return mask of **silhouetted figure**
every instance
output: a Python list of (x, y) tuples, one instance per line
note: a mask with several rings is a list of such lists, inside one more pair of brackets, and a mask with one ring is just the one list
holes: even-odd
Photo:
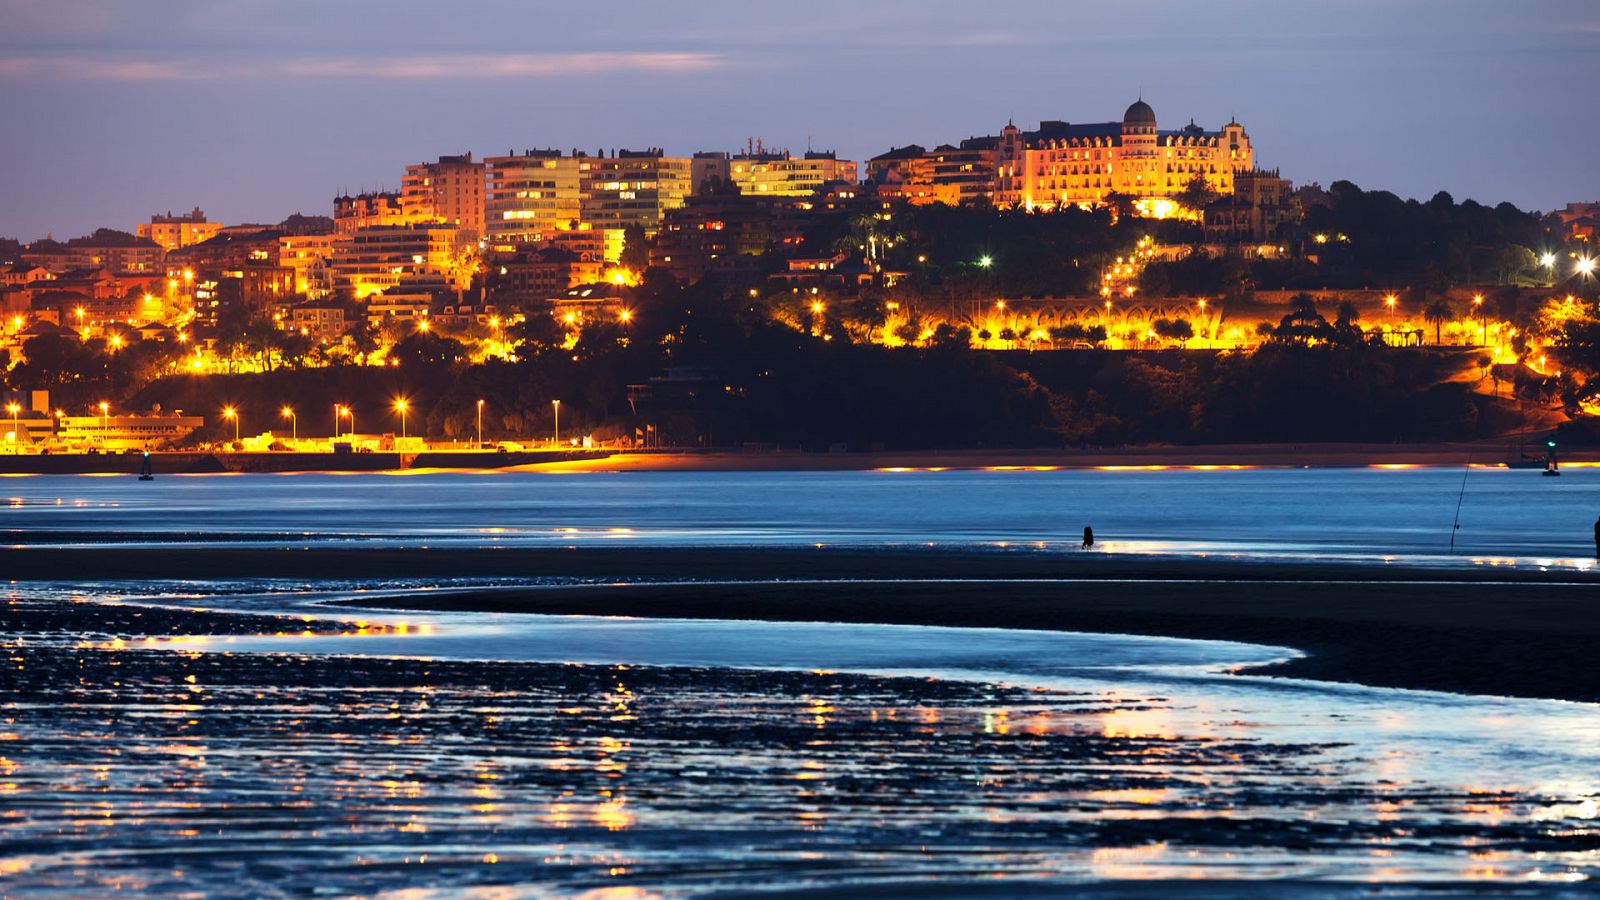
[[(1085, 526), (1083, 532), (1083, 540), (1082, 547), (1085, 549), (1091, 548), (1094, 544), (1094, 534), (1091, 526)], [(1597, 547), (1600, 547), (1600, 521), (1597, 521), (1596, 529), (1597, 537)]]

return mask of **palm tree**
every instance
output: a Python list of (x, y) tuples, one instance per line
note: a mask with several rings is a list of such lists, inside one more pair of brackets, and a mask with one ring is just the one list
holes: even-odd
[(1454, 320), (1455, 312), (1447, 299), (1441, 297), (1429, 303), (1425, 308), (1423, 314), (1425, 320), (1435, 325), (1436, 333), (1436, 345), (1442, 343), (1442, 324)]

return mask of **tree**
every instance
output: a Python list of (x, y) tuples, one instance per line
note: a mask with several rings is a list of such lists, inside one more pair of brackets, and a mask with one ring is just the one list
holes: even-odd
[(1201, 211), (1219, 198), (1218, 192), (1213, 189), (1203, 173), (1195, 172), (1177, 196), (1178, 202), (1190, 210)]
[(1160, 337), (1170, 340), (1176, 340), (1184, 345), (1194, 337), (1194, 330), (1189, 320), (1185, 319), (1176, 319), (1158, 318), (1152, 324), (1151, 329)]
[[(1331, 341), (1334, 330), (1316, 308), (1315, 299), (1311, 294), (1303, 292), (1291, 297), (1291, 310), (1270, 333), (1269, 342), (1276, 344), (1289, 344), (1305, 346), (1316, 340)], [(1269, 327), (1266, 322), (1261, 325)]]
[(644, 272), (649, 266), (649, 241), (643, 228), (633, 224), (624, 230), (624, 243), (619, 259), (619, 265), (634, 272)]
[(1440, 296), (1426, 305), (1423, 313), (1424, 319), (1434, 325), (1436, 330), (1436, 345), (1442, 343), (1442, 324), (1454, 320), (1455, 312), (1448, 300)]

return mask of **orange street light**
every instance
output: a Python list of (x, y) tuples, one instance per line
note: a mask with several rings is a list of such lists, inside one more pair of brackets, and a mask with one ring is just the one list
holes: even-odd
[(557, 399), (552, 401), (554, 409), (554, 438), (553, 443), (559, 446), (559, 409), (561, 401)]
[(237, 412), (233, 406), (227, 406), (223, 408), (223, 416), (227, 419), (232, 420), (235, 427), (235, 443), (239, 442), (239, 418)]
[[(10, 413), (13, 420), (12, 435), (12, 439), (16, 444), (20, 445), (20, 433), (19, 420), (20, 404), (14, 402), (8, 404), (6, 408)], [(14, 452), (20, 452), (20, 446), (14, 447)]]
[(292, 429), (292, 441), (297, 443), (297, 419), (294, 409), (288, 406), (284, 406), (280, 412), (281, 416), (290, 420)]
[(408, 401), (402, 397), (396, 400), (394, 405), (400, 416), (402, 427), (402, 438), (407, 438), (407, 413), (409, 406)]
[(479, 398), (476, 402), (477, 441), (478, 449), (482, 449), (483, 443), (483, 416), (484, 400)]
[(99, 405), (102, 418), (102, 441), (104, 441), (105, 435), (108, 430), (108, 417), (109, 403), (102, 401)]

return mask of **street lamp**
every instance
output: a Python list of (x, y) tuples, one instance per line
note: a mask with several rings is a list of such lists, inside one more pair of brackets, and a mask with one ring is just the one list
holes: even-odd
[(481, 450), (483, 445), (483, 416), (484, 400), (479, 398), (476, 403), (477, 441), (477, 448)]
[(102, 416), (102, 433), (101, 438), (103, 443), (108, 429), (108, 414), (109, 406), (108, 402), (103, 401), (98, 405)]
[(297, 443), (297, 418), (293, 409), (288, 406), (284, 406), (281, 411), (281, 416), (290, 419), (292, 431), (292, 442)]
[(235, 443), (239, 443), (239, 418), (237, 412), (233, 406), (226, 406), (223, 410), (223, 416), (233, 422), (235, 430)]
[(1575, 261), (1574, 266), (1575, 273), (1586, 277), (1592, 276), (1596, 268), (1596, 259), (1591, 257), (1584, 257)]
[(356, 429), (355, 420), (352, 408), (348, 406), (342, 406), (339, 411), (341, 416), (350, 418), (350, 434), (352, 447), (353, 449), (356, 442)]
[(340, 419), (343, 414), (342, 409), (342, 405), (336, 403), (332, 406), (335, 426), (333, 433), (333, 439), (336, 440), (340, 433)]
[(12, 439), (14, 443), (13, 452), (20, 452), (20, 431), (18, 417), (20, 410), (20, 404), (14, 402), (7, 405), (7, 409), (13, 418)]
[(403, 398), (395, 400), (395, 409), (399, 412), (402, 426), (402, 439), (407, 438), (407, 426), (406, 426), (408, 406), (408, 401)]
[(992, 257), (988, 255), (982, 255), (977, 262), (978, 266), (984, 269), (988, 269), (992, 267), (993, 263)]
[(553, 444), (559, 445), (559, 409), (561, 401), (557, 399), (552, 401), (554, 409), (554, 435)]
[(1384, 300), (1389, 310), (1389, 315), (1391, 330), (1393, 329), (1397, 299), (1396, 295), (1391, 293), (1385, 296)]
[(1480, 315), (1481, 331), (1480, 346), (1487, 346), (1486, 331), (1486, 314), (1483, 308), (1483, 296), (1480, 294), (1475, 294), (1473, 298), (1473, 303)]

